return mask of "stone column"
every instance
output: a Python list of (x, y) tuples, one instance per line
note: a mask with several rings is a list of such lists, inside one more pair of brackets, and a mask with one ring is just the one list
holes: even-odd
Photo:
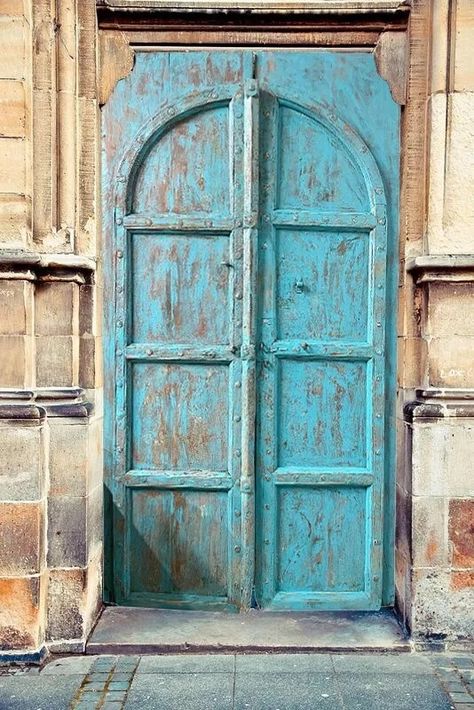
[(430, 127), (428, 153), (429, 176), (427, 221), (423, 254), (407, 260), (407, 269), (413, 277), (418, 332), (423, 344), (424, 355), (415, 401), (405, 407), (406, 448), (411, 458), (411, 478), (407, 476), (411, 513), (411, 569), (405, 614), (414, 636), (420, 642), (451, 644), (473, 636), (474, 572), (474, 477), (472, 469), (474, 458), (474, 210), (472, 206), (474, 189), (474, 65), (471, 57), (474, 44), (474, 6), (471, 0), (432, 0), (432, 24), (431, 86), (428, 106)]

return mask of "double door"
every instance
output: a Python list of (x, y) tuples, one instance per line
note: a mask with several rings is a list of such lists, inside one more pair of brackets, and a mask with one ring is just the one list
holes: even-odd
[(109, 265), (106, 374), (107, 506), (112, 593), (117, 603), (178, 608), (379, 609), (382, 595), (387, 338), (387, 245), (397, 216), (398, 110), (370, 55), (332, 51), (215, 51), (138, 53), (132, 74), (119, 84), (104, 112), (104, 219)]

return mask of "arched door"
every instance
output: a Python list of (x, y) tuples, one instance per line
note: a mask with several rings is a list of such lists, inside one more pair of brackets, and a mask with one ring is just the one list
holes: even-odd
[[(106, 152), (104, 219), (110, 254), (106, 376), (109, 385), (106, 401), (110, 531), (114, 597), (119, 603), (187, 608), (372, 609), (381, 605), (387, 339), (385, 332), (388, 219), (396, 213), (396, 192), (388, 211), (383, 177), (373, 152), (348, 120), (347, 86), (324, 96), (307, 79), (321, 71), (344, 73), (344, 54), (331, 56), (332, 68), (323, 53), (263, 52), (255, 59), (249, 51), (196, 54), (183, 60), (175, 86), (171, 66), (178, 72), (180, 55), (170, 53), (166, 74), (151, 74), (149, 57), (107, 107), (104, 120), (105, 133), (114, 123), (116, 153)], [(142, 122), (144, 110), (135, 108), (133, 140), (118, 137), (116, 109), (126, 116), (124, 98), (131, 102), (145, 74), (160, 77), (161, 100)], [(398, 112), (384, 83), (374, 73), (370, 104), (388, 112), (389, 131), (374, 147), (391, 151), (384, 159), (388, 183), (396, 178)], [(367, 115), (368, 137), (379, 135), (379, 117)], [(209, 72), (221, 80), (209, 85)]]

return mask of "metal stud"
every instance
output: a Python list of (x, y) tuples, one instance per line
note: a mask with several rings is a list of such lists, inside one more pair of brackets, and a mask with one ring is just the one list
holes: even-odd
[(118, 259), (121, 259), (123, 256), (123, 252), (120, 250), (119, 249), (116, 253)]
[(148, 356), (152, 356), (153, 355), (153, 351), (151, 349), (147, 349), (146, 351), (146, 355)]
[(120, 226), (121, 225), (123, 224), (123, 219), (120, 217), (119, 216), (116, 220), (116, 224)]
[(234, 551), (237, 553), (240, 553), (241, 549), (241, 547), (237, 545), (237, 546), (234, 547)]

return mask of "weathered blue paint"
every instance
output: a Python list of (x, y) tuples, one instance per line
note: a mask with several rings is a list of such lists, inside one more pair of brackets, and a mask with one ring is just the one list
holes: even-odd
[(106, 314), (106, 460), (112, 567), (107, 583), (118, 603), (196, 608), (247, 608), (251, 603), (283, 609), (378, 608), (382, 601), (382, 560), (387, 341), (392, 346), (391, 333), (385, 334), (387, 247), (394, 249), (397, 228), (398, 110), (370, 55), (338, 52), (261, 51), (255, 60), (250, 51), (138, 53), (134, 72), (119, 84), (104, 113), (104, 220), (107, 285)]

